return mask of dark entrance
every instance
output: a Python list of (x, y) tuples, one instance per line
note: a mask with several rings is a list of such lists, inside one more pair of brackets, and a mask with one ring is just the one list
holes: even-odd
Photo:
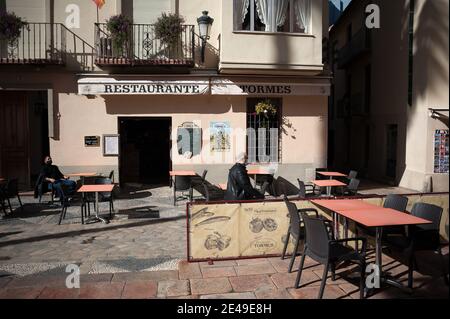
[(171, 118), (119, 118), (120, 150), (120, 178), (121, 184), (128, 183), (135, 183), (155, 185), (169, 185), (169, 174), (172, 164), (170, 155), (171, 149), (171, 141), (170, 137), (171, 127)]
[(47, 91), (0, 91), (0, 176), (11, 179), (18, 178), (20, 189), (27, 189), (32, 188), (39, 174), (44, 156), (49, 155), (48, 104)]

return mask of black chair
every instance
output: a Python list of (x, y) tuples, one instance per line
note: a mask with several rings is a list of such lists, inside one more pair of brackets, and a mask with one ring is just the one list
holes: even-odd
[(114, 185), (115, 181), (115, 177), (114, 170), (112, 170), (108, 176), (108, 177), (112, 182)]
[(315, 213), (316, 217), (319, 218), (318, 210), (312, 209), (298, 209), (296, 205), (288, 200), (285, 195), (284, 200), (287, 207), (290, 220), (290, 222), (287, 233), (281, 258), (284, 261), (287, 249), (289, 244), (290, 236), (292, 236), (295, 240), (294, 248), (288, 270), (289, 273), (291, 273), (298, 251), (300, 240), (304, 240), (305, 236), (304, 226), (301, 217), (300, 212), (311, 212)]
[(344, 196), (356, 196), (358, 193), (358, 189), (360, 184), (360, 180), (358, 179), (351, 179), (349, 184), (345, 187), (342, 187), (339, 195)]
[(358, 172), (354, 170), (351, 170), (348, 175), (347, 178), (349, 180), (356, 179), (358, 175)]
[[(173, 185), (174, 199), (173, 197), (174, 205), (175, 206), (176, 206), (177, 201), (187, 199), (191, 201), (193, 200), (193, 190), (192, 181), (190, 176), (175, 176)], [(183, 195), (177, 197), (177, 192), (181, 192), (182, 194)], [(189, 192), (186, 196), (185, 192)]]
[(414, 216), (422, 218), (431, 221), (431, 224), (408, 226), (408, 235), (388, 235), (385, 240), (389, 245), (389, 247), (399, 250), (405, 254), (408, 262), (408, 287), (413, 288), (413, 277), (414, 265), (416, 265), (415, 252), (420, 251), (433, 251), (439, 254), (441, 260), (443, 275), (447, 286), (449, 282), (448, 275), (448, 264), (445, 263), (442, 253), (440, 239), (440, 225), (443, 209), (440, 207), (435, 205), (424, 203), (416, 203), (413, 207), (411, 213)]
[(316, 194), (315, 192), (316, 190), (314, 185), (306, 184), (302, 181), (299, 179), (297, 179), (299, 186), (299, 197), (302, 198), (306, 198), (311, 196), (315, 196)]
[[(389, 194), (386, 198), (383, 205), (384, 208), (388, 208), (396, 210), (400, 212), (405, 213), (409, 198), (395, 194)], [(383, 236), (387, 236), (389, 234), (398, 234), (405, 235), (405, 226), (391, 226), (389, 227), (384, 227), (382, 231), (383, 232)], [(356, 228), (356, 237), (360, 231), (375, 238), (376, 232), (373, 228), (366, 227), (358, 224)]]
[[(74, 199), (78, 197), (79, 196), (75, 193), (76, 194), (71, 194), (70, 195), (68, 186), (62, 184), (61, 187), (61, 191), (59, 200), (61, 204), (61, 211), (59, 220), (58, 225), (61, 225), (62, 221), (66, 218), (66, 215), (68, 207), (70, 207)], [(82, 202), (81, 208), (82, 206), (81, 215), (81, 221), (83, 225), (84, 223), (84, 202), (82, 199), (81, 204)]]
[(6, 201), (6, 197), (3, 190), (5, 185), (0, 184), (0, 202), (1, 208), (4, 213), (5, 216), (7, 216), (7, 207), (5, 201)]
[[(97, 195), (99, 196), (98, 201), (100, 203), (104, 202), (109, 203), (109, 208), (110, 218), (114, 217), (113, 216), (114, 209), (113, 192), (101, 192)], [(95, 185), (109, 185), (114, 184), (112, 180), (108, 178), (96, 178), (95, 181)]]
[[(322, 299), (328, 274), (331, 268), (332, 276), (332, 280), (335, 280), (335, 271), (337, 264), (345, 262), (358, 263), (361, 276), (360, 279), (360, 299), (364, 298), (365, 276), (366, 238), (353, 238), (333, 240), (333, 234), (330, 230), (332, 224), (324, 219), (310, 216), (306, 213), (302, 213), (302, 217), (305, 227), (305, 242), (304, 249), (295, 284), (295, 288), (298, 289), (304, 265), (305, 257), (308, 256), (317, 262), (324, 265), (324, 270), (318, 298)], [(357, 242), (362, 242), (362, 249), (360, 252), (344, 244), (352, 241)]]
[[(2, 189), (2, 195), (3, 199), (7, 202), (10, 212), (11, 213), (13, 213), (11, 202), (11, 199), (17, 197), (21, 209), (23, 212), (23, 207), (19, 193), (18, 186), (18, 179), (9, 179), (6, 184)], [(6, 215), (6, 211), (5, 209), (5, 213)]]

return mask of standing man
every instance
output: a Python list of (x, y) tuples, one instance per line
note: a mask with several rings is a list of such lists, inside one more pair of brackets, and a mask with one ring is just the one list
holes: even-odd
[(242, 153), (238, 155), (236, 164), (230, 169), (228, 179), (228, 183), (227, 190), (224, 197), (225, 200), (245, 200), (260, 199), (264, 199), (264, 195), (262, 194), (252, 187), (249, 176), (248, 176), (246, 167), (247, 165), (248, 157), (246, 153)]
[(68, 188), (68, 194), (74, 194), (76, 189), (76, 182), (68, 179), (70, 178), (64, 176), (56, 165), (53, 165), (52, 159), (50, 156), (46, 156), (44, 160), (44, 165), (41, 170), (40, 174), (45, 181), (52, 184), (55, 188), (56, 193), (56, 197), (62, 198), (63, 193), (62, 188), (62, 184)]

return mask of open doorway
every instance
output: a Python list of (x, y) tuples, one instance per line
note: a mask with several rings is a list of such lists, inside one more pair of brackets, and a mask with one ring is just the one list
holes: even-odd
[(171, 140), (170, 136), (171, 128), (171, 118), (129, 118), (119, 117), (120, 151), (120, 180), (122, 185), (129, 183), (166, 186), (169, 185), (169, 172), (172, 166), (170, 154), (171, 150)]

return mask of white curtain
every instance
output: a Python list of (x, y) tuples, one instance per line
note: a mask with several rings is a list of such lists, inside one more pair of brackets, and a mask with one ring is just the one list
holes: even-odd
[(257, 13), (262, 23), (265, 24), (265, 31), (271, 31), (272, 29), (270, 21), (271, 21), (271, 15), (272, 11), (270, 9), (270, 4), (271, 0), (255, 0), (256, 3)]
[[(275, 7), (276, 13), (275, 11), (276, 26), (279, 27), (283, 26), (285, 23), (287, 15), (287, 11), (289, 3), (289, 0), (275, 0)], [(275, 31), (277, 30), (272, 30)]]
[(311, 0), (294, 0), (294, 4), (296, 19), (298, 27), (305, 30), (305, 33), (310, 33), (311, 31)]
[(265, 24), (265, 31), (272, 32), (277, 32), (277, 27), (284, 26), (286, 19), (289, 0), (255, 0), (257, 9), (257, 13), (262, 23)]
[(245, 20), (245, 18), (248, 13), (250, 0), (234, 0), (234, 10), (233, 8), (234, 16), (234, 29), (236, 30), (240, 30), (242, 29), (242, 25)]

